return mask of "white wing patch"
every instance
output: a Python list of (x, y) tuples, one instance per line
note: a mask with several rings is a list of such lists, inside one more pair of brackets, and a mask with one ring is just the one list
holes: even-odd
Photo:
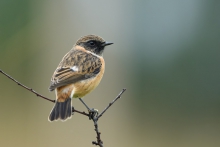
[(77, 71), (79, 70), (77, 66), (73, 66), (71, 69), (76, 72)]

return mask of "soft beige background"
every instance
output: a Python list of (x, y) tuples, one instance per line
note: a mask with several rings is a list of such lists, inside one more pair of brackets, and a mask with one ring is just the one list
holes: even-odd
[[(54, 93), (48, 91), (51, 76), (63, 56), (68, 52), (79, 37), (89, 34), (99, 35), (108, 41), (116, 43), (106, 48), (104, 55), (106, 62), (106, 71), (100, 86), (92, 93), (84, 98), (89, 106), (102, 110), (125, 86), (127, 90), (120, 100), (113, 105), (99, 121), (102, 138), (106, 147), (132, 147), (136, 146), (151, 147), (219, 147), (220, 143), (220, 37), (220, 1), (216, 0), (205, 1), (201, 0), (165, 0), (138, 0), (113, 0), (109, 1), (103, 0), (70, 0), (58, 1), (1, 0), (0, 5), (0, 68), (19, 81), (46, 96), (54, 99)], [(41, 147), (92, 146), (91, 142), (96, 139), (93, 123), (81, 115), (75, 114), (72, 119), (64, 123), (60, 122), (50, 123), (46, 120), (54, 104), (39, 98), (18, 86), (4, 76), (0, 74), (0, 147)], [(80, 110), (87, 111), (78, 100), (74, 100), (73, 105)]]

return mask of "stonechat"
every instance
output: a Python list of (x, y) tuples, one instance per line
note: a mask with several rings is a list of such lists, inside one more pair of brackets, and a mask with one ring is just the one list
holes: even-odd
[(56, 98), (56, 102), (49, 116), (49, 121), (52, 121), (60, 119), (64, 121), (72, 117), (72, 104), (71, 99), (74, 98), (80, 98), (80, 99), (93, 90), (97, 87), (101, 80), (103, 76), (105, 68), (105, 62), (103, 58), (103, 52), (105, 47), (114, 43), (109, 43), (103, 40), (101, 37), (93, 35), (88, 35), (79, 39), (73, 47), (63, 58), (59, 64), (53, 75), (52, 74), (51, 83), (49, 89), (51, 91), (55, 90)]

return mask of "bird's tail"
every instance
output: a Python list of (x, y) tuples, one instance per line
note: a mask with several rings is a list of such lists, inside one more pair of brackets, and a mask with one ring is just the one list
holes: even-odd
[(65, 99), (67, 100), (63, 102), (58, 102), (58, 100), (55, 104), (55, 105), (52, 110), (50, 114), (48, 119), (50, 120), (48, 121), (52, 121), (60, 119), (63, 121), (64, 121), (69, 118), (71, 118), (72, 114), (72, 109), (71, 98), (67, 98), (69, 99)]

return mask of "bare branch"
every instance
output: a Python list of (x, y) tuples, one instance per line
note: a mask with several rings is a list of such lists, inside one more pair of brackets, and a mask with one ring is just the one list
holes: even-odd
[(127, 90), (125, 88), (123, 89), (122, 90), (114, 100), (110, 103), (109, 104), (97, 117), (97, 120), (108, 110), (110, 106), (116, 102), (120, 97), (121, 99), (121, 95)]
[[(28, 87), (22, 84), (7, 74), (0, 69), (0, 73), (1, 73), (16, 83), (20, 86), (33, 93), (37, 95), (35, 96), (42, 98), (51, 102), (55, 103), (55, 100), (50, 99), (38, 93), (34, 90), (32, 88), (28, 88)], [(89, 116), (89, 114), (87, 114), (87, 113), (76, 110), (73, 108), (72, 107), (72, 112), (74, 112), (84, 115)]]
[(97, 119), (93, 119), (94, 124), (95, 128), (94, 130), (96, 131), (97, 137), (96, 136), (97, 140), (98, 141), (92, 141), (92, 144), (96, 145), (100, 145), (98, 146), (103, 147), (103, 141), (101, 139), (101, 135), (100, 137), (101, 131), (100, 133), (98, 127), (98, 123)]

